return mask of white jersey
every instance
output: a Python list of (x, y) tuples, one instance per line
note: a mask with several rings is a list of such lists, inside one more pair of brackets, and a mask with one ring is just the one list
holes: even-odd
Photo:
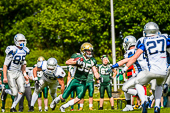
[(162, 75), (166, 75), (167, 71), (168, 64), (167, 63), (167, 55), (166, 50), (167, 46), (170, 46), (170, 41), (167, 40), (166, 36), (162, 35), (154, 35), (156, 36), (148, 37), (142, 37), (138, 40), (140, 40), (137, 44), (136, 46), (138, 50), (139, 49), (140, 49), (144, 51), (145, 53), (146, 51), (147, 62), (148, 60), (149, 71), (153, 73)]
[(43, 73), (43, 75), (47, 78), (52, 80), (56, 80), (57, 78), (61, 78), (65, 77), (66, 74), (64, 70), (58, 65), (56, 67), (54, 70), (55, 71), (48, 70), (47, 67), (47, 61), (41, 61), (43, 62), (39, 62), (37, 63), (37, 67), (42, 69)]
[[(137, 74), (141, 71), (148, 70), (148, 64), (146, 60), (146, 56), (145, 58), (144, 53), (142, 53), (133, 65), (135, 69), (135, 74)], [(124, 58), (129, 58), (133, 56), (136, 52), (136, 49), (131, 49), (127, 51), (126, 52), (124, 56)]]
[(19, 47), (13, 46), (8, 46), (5, 51), (6, 55), (5, 61), (4, 64), (5, 65), (8, 67), (8, 70), (21, 70), (21, 65), (23, 65), (23, 63), (27, 54), (29, 54), (29, 49), (27, 47), (23, 47), (22, 49), (17, 48)]

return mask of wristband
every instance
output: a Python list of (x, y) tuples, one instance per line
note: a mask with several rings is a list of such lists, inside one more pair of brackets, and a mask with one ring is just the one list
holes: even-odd
[(25, 73), (22, 75), (27, 76), (27, 74)]
[(112, 68), (116, 68), (119, 67), (118, 63), (117, 63), (113, 65), (112, 64)]
[(35, 81), (39, 79), (37, 78), (36, 76), (34, 79)]
[(123, 71), (127, 71), (128, 67), (126, 65), (123, 69)]

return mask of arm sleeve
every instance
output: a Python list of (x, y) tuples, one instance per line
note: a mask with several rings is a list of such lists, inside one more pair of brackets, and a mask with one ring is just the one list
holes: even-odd
[(10, 54), (6, 55), (6, 56), (4, 64), (5, 65), (7, 66), (11, 63), (13, 56), (12, 54)]

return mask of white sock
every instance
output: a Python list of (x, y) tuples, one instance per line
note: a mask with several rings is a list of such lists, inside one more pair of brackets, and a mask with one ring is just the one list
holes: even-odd
[(146, 101), (147, 101), (145, 94), (145, 92), (143, 86), (139, 84), (136, 84), (135, 87), (141, 100), (141, 105)]
[(48, 109), (48, 106), (45, 106), (45, 109)]
[(154, 98), (154, 95), (152, 94), (150, 97), (151, 102)]
[(124, 92), (126, 100), (131, 100), (131, 95), (127, 93)]
[(62, 94), (61, 94), (52, 101), (55, 101), (56, 103), (61, 100), (60, 97)]
[(66, 108), (70, 106), (74, 105), (74, 99), (71, 100), (66, 103), (67, 104), (61, 105), (65, 108)]
[(5, 93), (12, 95), (12, 93), (10, 89), (5, 89)]
[(84, 104), (80, 104), (80, 107), (84, 108), (83, 107)]
[(41, 105), (40, 107), (39, 105), (39, 110), (42, 109)]
[(34, 92), (32, 96), (31, 102), (31, 106), (34, 106), (35, 103), (38, 98), (38, 94)]
[(89, 104), (89, 107), (93, 107), (93, 104)]
[(18, 94), (15, 98), (11, 108), (15, 108), (18, 103), (22, 97), (23, 95), (18, 93)]
[(135, 95), (137, 95), (137, 93), (136, 89), (128, 89), (127, 93), (131, 95), (137, 96)]
[(156, 106), (160, 107), (160, 103), (162, 94), (162, 86), (156, 86), (155, 91), (155, 106)]

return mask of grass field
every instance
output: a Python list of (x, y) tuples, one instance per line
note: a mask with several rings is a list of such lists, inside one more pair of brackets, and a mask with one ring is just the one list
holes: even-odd
[[(111, 110), (110, 103), (109, 101), (105, 101), (103, 106), (104, 110), (98, 110), (98, 104), (97, 102), (93, 102), (93, 109), (95, 110), (91, 111), (88, 108), (88, 101), (85, 101), (84, 103), (84, 107), (83, 111), (77, 111), (78, 108), (77, 103), (74, 107), (74, 110), (76, 111), (70, 111), (71, 108), (70, 107), (66, 109), (66, 112), (76, 112), (80, 113), (84, 112), (93, 113), (112, 113), (110, 112), (121, 113), (119, 112), (126, 113), (141, 113), (141, 110), (137, 109), (137, 110), (127, 112), (122, 112), (121, 110), (119, 105), (117, 110), (117, 105), (115, 100), (114, 103), (115, 110)], [(12, 101), (10, 97), (10, 95), (8, 95), (6, 102), (6, 107), (5, 112), (9, 112), (10, 110), (11, 104), (12, 106)], [(59, 102), (61, 103), (57, 104), (56, 109), (53, 111), (49, 108), (48, 112), (53, 113), (51, 112), (55, 113), (59, 113), (60, 112), (59, 109), (60, 106), (66, 102), (63, 103)], [(28, 106), (26, 98), (25, 97), (24, 106), (24, 112), (28, 112)], [(94, 98), (99, 98), (99, 92), (97, 88), (95, 88), (94, 94)], [(161, 113), (170, 113), (170, 108), (163, 108), (162, 110), (161, 108)], [(34, 113), (39, 113), (38, 108), (38, 106), (37, 101), (34, 108)], [(148, 108), (148, 113), (154, 113), (153, 108), (149, 109)], [(52, 100), (49, 94), (48, 96), (49, 101), (48, 105), (50, 105), (50, 104)], [(87, 90), (85, 98), (87, 99), (88, 97), (88, 92)], [(42, 108), (43, 112), (41, 113), (44, 113), (44, 104), (42, 104)], [(124, 96), (123, 93), (120, 93), (120, 97), (123, 97)], [(58, 95), (60, 93), (60, 89), (58, 89), (57, 91)], [(123, 103), (122, 106), (123, 109), (125, 107), (125, 103)], [(0, 101), (0, 108), (2, 105), (2, 101)], [(19, 106), (17, 105), (16, 109), (18, 110)], [(105, 92), (105, 96), (107, 99), (107, 95)], [(71, 98), (69, 98), (65, 101), (67, 101)]]

